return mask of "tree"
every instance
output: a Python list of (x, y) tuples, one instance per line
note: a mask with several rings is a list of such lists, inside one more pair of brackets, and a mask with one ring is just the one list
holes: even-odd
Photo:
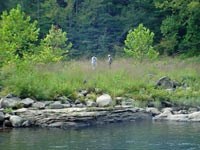
[(54, 52), (55, 53), (66, 54), (72, 47), (72, 43), (70, 42), (68, 42), (67, 33), (62, 31), (63, 30), (58, 27), (54, 25), (52, 25), (50, 31), (49, 29), (49, 33), (46, 36), (41, 42), (42, 46), (51, 48)]
[(24, 53), (27, 52), (32, 52), (34, 47), (35, 47), (35, 43), (38, 39), (39, 30), (37, 27), (37, 21), (31, 22), (31, 18), (26, 16), (24, 12), (22, 12), (21, 8), (18, 4), (17, 8), (12, 9), (8, 12), (4, 11), (1, 17), (0, 24), (0, 58), (1, 62), (9, 61), (10, 60), (15, 57), (17, 57), (22, 58)]
[(62, 29), (61, 29), (56, 26), (52, 25), (51, 28), (45, 38), (41, 40), (40, 46), (36, 49), (38, 49), (37, 52), (32, 55), (30, 55), (26, 54), (26, 56), (25, 60), (34, 62), (38, 63), (42, 63), (57, 62), (61, 60), (64, 56), (67, 56), (68, 52), (72, 47), (72, 43), (70, 42), (68, 42), (67, 33), (62, 31)]
[(143, 24), (140, 24), (138, 27), (133, 30), (130, 30), (126, 38), (125, 42), (125, 46), (124, 50), (127, 55), (128, 53), (128, 55), (141, 60), (145, 58), (151, 58), (149, 59), (156, 58), (158, 55), (158, 53), (154, 50), (152, 45), (153, 43), (154, 33), (152, 32), (148, 29), (143, 26)]
[(166, 17), (163, 21), (161, 27), (161, 31), (164, 37), (160, 44), (161, 48), (169, 55), (173, 55), (179, 53), (183, 53), (191, 55), (195, 55), (200, 54), (200, 50), (199, 52), (200, 46), (200, 8), (200, 2), (197, 0), (163, 0), (155, 0), (155, 2), (156, 6), (164, 11), (166, 15)]

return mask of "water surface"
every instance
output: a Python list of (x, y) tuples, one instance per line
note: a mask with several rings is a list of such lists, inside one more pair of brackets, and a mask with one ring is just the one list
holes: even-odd
[(0, 131), (0, 150), (200, 150), (200, 123), (187, 123), (165, 122), (149, 122), (143, 121), (141, 122), (123, 123), (104, 125), (92, 127), (81, 129), (72, 129), (68, 130), (56, 129), (15, 129), (3, 131), (4, 132)]

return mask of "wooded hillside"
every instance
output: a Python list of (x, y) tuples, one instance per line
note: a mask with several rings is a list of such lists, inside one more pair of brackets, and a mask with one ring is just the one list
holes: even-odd
[(71, 57), (80, 56), (88, 57), (94, 54), (96, 55), (103, 56), (108, 53), (120, 55), (123, 54), (124, 41), (126, 38), (128, 31), (136, 27), (141, 23), (143, 23), (145, 27), (149, 28), (155, 34), (154, 41), (154, 46), (156, 50), (161, 54), (173, 55), (185, 53), (188, 56), (192, 56), (200, 54), (200, 2), (197, 0), (19, 0), (0, 0), (0, 11), (1, 13), (6, 10), (8, 11), (12, 8), (16, 8), (17, 4), (20, 4), (25, 14), (31, 17), (32, 21), (37, 20), (38, 22), (38, 28), (40, 28), (40, 33), (39, 37), (42, 39), (46, 35), (53, 24), (67, 33), (68, 40), (73, 43), (73, 48), (69, 53)]

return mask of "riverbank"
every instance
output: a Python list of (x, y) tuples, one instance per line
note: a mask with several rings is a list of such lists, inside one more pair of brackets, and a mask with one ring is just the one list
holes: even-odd
[(67, 129), (70, 128), (76, 128), (90, 126), (100, 124), (114, 123), (121, 122), (127, 122), (134, 121), (143, 120), (164, 121), (162, 120), (173, 121), (196, 122), (200, 122), (200, 107), (184, 108), (172, 106), (174, 107), (165, 107), (159, 108), (151, 107), (139, 108), (135, 106), (130, 100), (121, 100), (120, 103), (113, 105), (113, 101), (111, 97), (107, 94), (103, 94), (97, 98), (96, 102), (91, 102), (91, 101), (86, 104), (79, 102), (74, 103), (63, 99), (59, 101), (49, 101), (41, 102), (33, 100), (29, 98), (23, 99), (9, 95), (1, 99), (0, 104), (1, 107), (0, 112), (0, 125), (5, 128), (10, 127), (36, 127), (59, 128)]

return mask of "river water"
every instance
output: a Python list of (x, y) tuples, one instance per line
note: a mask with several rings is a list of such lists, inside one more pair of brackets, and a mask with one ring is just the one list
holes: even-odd
[(200, 123), (188, 123), (166, 122), (158, 122), (142, 121), (140, 122), (122, 123), (103, 125), (79, 129), (71, 129), (67, 130), (57, 129), (43, 129), (39, 128), (15, 129), (10, 130), (0, 131), (0, 150), (200, 150)]

